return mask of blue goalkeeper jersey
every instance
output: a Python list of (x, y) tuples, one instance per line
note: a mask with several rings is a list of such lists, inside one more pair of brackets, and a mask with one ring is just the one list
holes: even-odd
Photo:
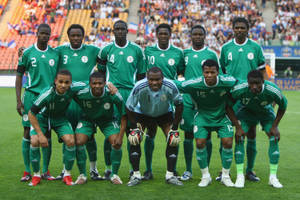
[(176, 86), (171, 80), (164, 78), (161, 89), (158, 91), (152, 91), (149, 86), (147, 78), (146, 78), (136, 83), (127, 100), (126, 105), (127, 109), (131, 111), (146, 115), (152, 117), (157, 117), (167, 113), (168, 112), (172, 112), (172, 104), (177, 105), (182, 104), (183, 100)]

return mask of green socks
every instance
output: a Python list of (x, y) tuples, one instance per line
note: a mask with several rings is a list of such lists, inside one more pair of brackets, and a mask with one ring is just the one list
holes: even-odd
[(112, 166), (111, 159), (111, 155), (112, 147), (109, 141), (108, 136), (106, 139), (105, 137), (104, 144), (104, 156), (106, 168), (110, 168), (111, 164)]
[(33, 170), (33, 172), (39, 172), (40, 170), (40, 161), (41, 157), (40, 152), (40, 147), (34, 147), (30, 146), (30, 153), (31, 163)]
[(222, 165), (224, 169), (230, 169), (231, 163), (232, 163), (233, 153), (232, 148), (226, 149), (228, 148), (222, 148), (221, 158), (222, 162)]
[(87, 158), (85, 150), (85, 145), (80, 145), (76, 146), (76, 151), (77, 165), (79, 169), (80, 174), (84, 174), (85, 176), (87, 175), (86, 170), (86, 160)]
[(208, 162), (208, 166), (209, 166), (212, 153), (212, 144), (211, 139), (207, 140), (206, 141), (206, 145), (208, 157), (207, 158)]
[(196, 158), (201, 169), (203, 169), (207, 167), (208, 167), (207, 156), (207, 148), (205, 147), (201, 149), (196, 148)]
[(43, 163), (42, 173), (47, 173), (50, 161), (52, 150), (52, 143), (51, 139), (48, 139), (48, 147), (42, 147)]
[(185, 139), (184, 142), (184, 152), (186, 167), (186, 171), (188, 171), (192, 173), (192, 164), (193, 148), (193, 139)]
[(255, 160), (257, 152), (256, 149), (256, 139), (247, 139), (247, 167), (246, 172), (248, 172), (253, 171), (254, 165)]
[(76, 155), (76, 150), (75, 146), (70, 146), (72, 147), (65, 146), (65, 151), (64, 149), (63, 157), (65, 168), (66, 170), (70, 171), (72, 169)]
[(111, 156), (112, 170), (112, 174), (118, 174), (118, 170), (119, 170), (122, 157), (122, 149), (120, 148), (121, 149), (116, 149), (112, 148), (110, 158)]
[(244, 156), (245, 152), (244, 145), (244, 141), (240, 141), (237, 143), (236, 141), (235, 146), (235, 158), (236, 164), (244, 164)]
[(152, 160), (154, 148), (154, 138), (150, 138), (150, 137), (146, 135), (145, 140), (144, 148), (145, 156), (146, 167), (146, 171), (152, 171)]
[(25, 167), (25, 171), (29, 173), (31, 172), (30, 165), (31, 160), (30, 159), (30, 140), (23, 137), (22, 144), (22, 153)]
[(275, 142), (274, 136), (272, 136), (269, 141), (269, 152), (268, 150), (269, 156), (270, 164), (277, 165), (279, 161), (280, 154), (279, 149), (278, 142)]
[(88, 154), (90, 162), (96, 162), (97, 160), (97, 147), (96, 140), (93, 138), (86, 143), (86, 147)]

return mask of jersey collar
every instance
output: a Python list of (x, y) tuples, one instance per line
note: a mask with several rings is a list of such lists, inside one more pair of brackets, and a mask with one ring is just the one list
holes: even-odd
[(169, 41), (168, 46), (166, 49), (161, 49), (158, 44), (157, 42), (156, 46), (157, 48), (162, 51), (166, 51), (169, 50), (169, 49), (171, 45)]
[(81, 50), (83, 46), (83, 45), (82, 43), (80, 47), (76, 49), (72, 48), (71, 43), (69, 45), (71, 50), (77, 51), (75, 50)]
[(248, 42), (248, 38), (247, 37), (243, 44), (238, 44), (235, 39), (235, 37), (233, 40), (234, 44), (238, 46), (242, 46), (246, 44)]
[(126, 48), (128, 46), (129, 42), (128, 40), (127, 40), (125, 45), (123, 47), (119, 46), (114, 40), (114, 43), (117, 48)]
[(205, 80), (204, 75), (203, 77), (205, 86), (206, 86), (210, 88), (217, 86), (219, 82), (219, 76), (217, 76), (217, 81), (215, 85), (211, 86), (207, 85), (207, 84)]
[(203, 48), (202, 48), (198, 50), (195, 50), (192, 46), (192, 51), (196, 52), (200, 52), (206, 49), (206, 46), (204, 44)]
[(44, 52), (48, 51), (48, 44), (47, 47), (45, 50), (40, 50), (37, 45), (37, 43), (35, 43), (34, 46), (36, 50), (40, 52)]

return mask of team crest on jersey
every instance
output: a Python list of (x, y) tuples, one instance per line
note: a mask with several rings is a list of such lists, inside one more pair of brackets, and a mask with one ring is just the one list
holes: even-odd
[(83, 56), (82, 55), (81, 60), (83, 63), (87, 63), (88, 61), (88, 57), (87, 56)]
[(28, 115), (26, 114), (23, 115), (23, 120), (26, 121), (28, 121)]
[(249, 52), (247, 56), (249, 60), (253, 60), (254, 56), (254, 55), (251, 51), (250, 54)]
[(161, 101), (166, 101), (167, 100), (167, 96), (164, 94), (162, 94), (160, 98)]
[(134, 59), (133, 58), (132, 56), (128, 56), (127, 58), (127, 62), (130, 63), (132, 63)]
[(198, 130), (198, 127), (196, 126), (194, 126), (193, 131), (195, 134)]
[(110, 103), (105, 103), (104, 105), (104, 109), (108, 110), (108, 108), (109, 110), (111, 106)]
[(49, 61), (49, 65), (52, 66), (54, 66), (55, 62), (54, 59), (50, 59)]
[(263, 101), (263, 103), (262, 101), (260, 105), (263, 106), (265, 106), (269, 103), (267, 101)]
[(168, 64), (171, 66), (173, 66), (175, 64), (175, 60), (171, 58), (171, 59), (168, 60)]
[(79, 129), (83, 127), (83, 124), (80, 122), (78, 123), (76, 128)]

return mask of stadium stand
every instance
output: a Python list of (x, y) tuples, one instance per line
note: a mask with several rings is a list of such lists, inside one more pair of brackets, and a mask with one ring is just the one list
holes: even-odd
[(1, 16), (7, 4), (8, 0), (0, 0), (0, 16)]
[(173, 32), (172, 37), (173, 43), (178, 46), (184, 48), (188, 47), (190, 44), (188, 33), (191, 27), (195, 24), (203, 24), (207, 30), (207, 44), (216, 51), (219, 51), (220, 46), (231, 38), (232, 38), (232, 19), (236, 16), (244, 16), (249, 19), (250, 25), (250, 33), (249, 37), (255, 40), (258, 40), (262, 37), (268, 37), (266, 29), (266, 25), (257, 6), (256, 1), (251, 0), (237, 1), (203, 0), (198, 1), (196, 0), (187, 1), (181, 0), (175, 1), (159, 0), (141, 0), (139, 14), (140, 19), (138, 35), (143, 37), (146, 41), (150, 41), (150, 44), (155, 42), (155, 32), (154, 30), (157, 24), (164, 23), (168, 23), (172, 25)]

